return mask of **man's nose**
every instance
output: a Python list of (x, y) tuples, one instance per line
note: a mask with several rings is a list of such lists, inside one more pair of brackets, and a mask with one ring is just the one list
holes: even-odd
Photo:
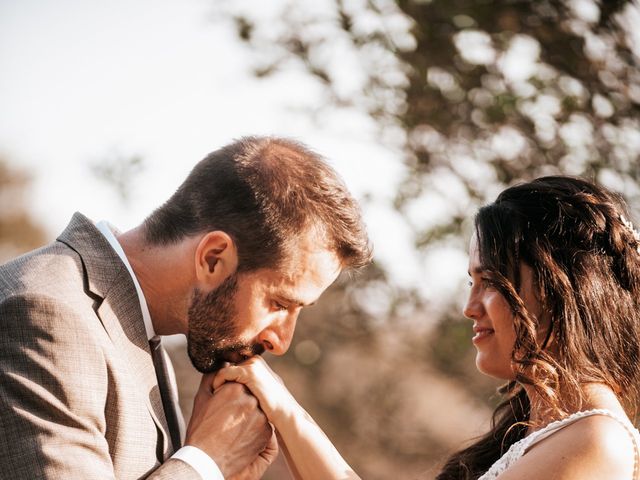
[(259, 340), (265, 348), (266, 350), (275, 355), (283, 355), (289, 349), (294, 333), (298, 314), (297, 312), (288, 315), (283, 321), (273, 324), (263, 330), (259, 336)]

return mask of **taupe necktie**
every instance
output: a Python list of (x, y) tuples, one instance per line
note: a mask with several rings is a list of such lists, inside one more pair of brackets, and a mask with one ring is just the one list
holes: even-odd
[(173, 400), (173, 390), (170, 384), (170, 378), (167, 363), (164, 355), (160, 337), (154, 337), (150, 342), (151, 351), (161, 397), (164, 410), (174, 451), (178, 450), (181, 446), (180, 429), (176, 408), (177, 398)]

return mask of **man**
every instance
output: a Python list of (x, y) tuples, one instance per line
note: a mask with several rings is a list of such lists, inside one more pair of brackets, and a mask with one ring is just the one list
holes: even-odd
[[(196, 166), (173, 196), (138, 227), (120, 235), (103, 222), (96, 225), (77, 213), (57, 241), (0, 267), (0, 477), (15, 479), (129, 479), (145, 477), (157, 479), (259, 478), (275, 455), (274, 435), (255, 399), (234, 383), (212, 391), (213, 373), (225, 362), (236, 363), (267, 350), (279, 356), (288, 350), (300, 309), (314, 302), (343, 269), (365, 265), (370, 259), (370, 251), (358, 207), (334, 171), (304, 146), (284, 139), (249, 137), (213, 152)], [(204, 374), (183, 444), (170, 371), (158, 335), (185, 333), (192, 364)]]

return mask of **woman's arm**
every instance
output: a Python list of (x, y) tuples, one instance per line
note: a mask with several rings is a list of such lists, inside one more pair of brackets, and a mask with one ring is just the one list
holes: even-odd
[(280, 451), (283, 453), (287, 466), (294, 480), (303, 480), (295, 465), (292, 460), (285, 443), (281, 436), (276, 432), (276, 435)]
[(355, 480), (360, 479), (342, 457), (328, 438), (307, 412), (300, 406), (282, 382), (261, 357), (253, 357), (242, 364), (223, 368), (219, 371), (214, 380), (214, 390), (228, 380), (244, 384), (257, 398), (262, 409), (276, 429), (278, 436), (282, 440), (281, 447), (296, 480)]

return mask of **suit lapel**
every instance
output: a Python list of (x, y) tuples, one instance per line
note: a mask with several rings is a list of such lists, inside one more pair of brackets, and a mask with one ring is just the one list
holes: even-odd
[(86, 275), (87, 288), (96, 298), (96, 312), (109, 336), (117, 349), (123, 356), (139, 388), (140, 397), (145, 403), (162, 436), (162, 461), (170, 455), (170, 438), (154, 367), (137, 294), (131, 277), (126, 267), (105, 238), (86, 217), (76, 212), (68, 226), (58, 239), (76, 251), (82, 259)]

